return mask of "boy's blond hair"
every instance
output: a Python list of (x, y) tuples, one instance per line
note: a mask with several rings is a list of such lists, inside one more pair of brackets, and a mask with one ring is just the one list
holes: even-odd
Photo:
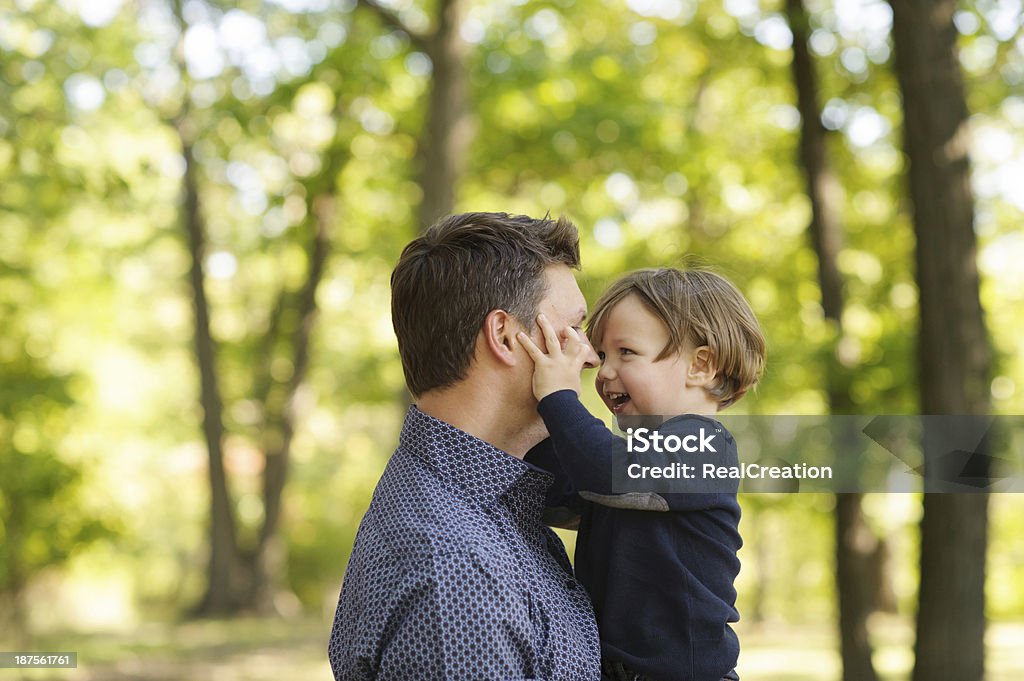
[(613, 284), (603, 293), (587, 326), (587, 332), (594, 347), (600, 347), (607, 316), (612, 307), (629, 295), (634, 295), (665, 325), (670, 339), (655, 361), (702, 346), (709, 347), (716, 372), (715, 379), (708, 391), (722, 409), (739, 400), (759, 379), (764, 368), (766, 356), (766, 344), (755, 315), (739, 290), (723, 276), (704, 269), (681, 270), (673, 268), (641, 269), (626, 275)]

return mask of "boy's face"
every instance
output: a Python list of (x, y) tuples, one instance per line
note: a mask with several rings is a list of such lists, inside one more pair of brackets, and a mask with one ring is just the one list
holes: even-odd
[(655, 361), (669, 342), (668, 331), (660, 320), (646, 308), (636, 295), (627, 295), (610, 309), (605, 318), (601, 346), (595, 347), (602, 362), (596, 378), (596, 389), (607, 407), (616, 415), (651, 415), (672, 416), (688, 413), (708, 414), (709, 396), (703, 387), (687, 386), (687, 373), (691, 360), (690, 352), (675, 353), (659, 361)]

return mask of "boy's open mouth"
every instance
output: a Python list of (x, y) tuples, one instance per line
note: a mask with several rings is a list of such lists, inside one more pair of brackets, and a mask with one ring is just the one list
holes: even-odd
[(606, 399), (611, 406), (611, 410), (615, 413), (620, 413), (625, 406), (630, 401), (630, 397), (628, 393), (609, 392), (605, 394)]

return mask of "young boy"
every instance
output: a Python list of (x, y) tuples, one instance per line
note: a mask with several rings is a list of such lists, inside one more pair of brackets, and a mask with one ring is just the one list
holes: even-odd
[[(576, 572), (593, 601), (602, 642), (603, 678), (619, 681), (714, 681), (734, 678), (740, 644), (729, 624), (738, 620), (733, 582), (740, 568), (736, 554), (742, 543), (738, 529), (740, 515), (735, 482), (675, 493), (614, 493), (612, 482), (613, 461), (621, 462), (627, 445), (579, 403), (580, 371), (586, 356), (585, 341), (571, 328), (561, 340), (547, 319), (537, 318), (549, 352), (543, 352), (523, 332), (517, 336), (535, 362), (533, 389), (551, 439), (531, 452), (526, 459), (557, 476), (548, 500), (550, 506), (568, 506), (581, 515), (576, 552)], [(587, 331), (602, 363), (595, 382), (598, 393), (615, 416), (659, 415), (665, 419), (657, 429), (664, 436), (699, 437), (713, 432), (716, 464), (738, 464), (734, 438), (711, 416), (738, 400), (759, 378), (765, 364), (765, 343), (755, 316), (739, 291), (723, 277), (707, 271), (683, 271), (665, 268), (636, 271), (616, 282), (600, 299)]]

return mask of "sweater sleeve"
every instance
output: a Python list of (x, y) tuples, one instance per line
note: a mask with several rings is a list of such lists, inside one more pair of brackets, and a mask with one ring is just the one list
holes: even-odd
[(578, 529), (584, 503), (558, 459), (550, 436), (532, 448), (524, 457), (524, 461), (541, 469), (553, 476), (554, 481), (546, 493), (543, 520), (549, 526), (573, 530)]
[(615, 436), (602, 421), (589, 413), (573, 390), (561, 390), (544, 397), (538, 404), (538, 410), (549, 432), (558, 462), (575, 489), (602, 495), (612, 495), (613, 446), (625, 449), (625, 441)]
[[(562, 390), (544, 397), (538, 404), (538, 410), (550, 434), (553, 451), (561, 470), (576, 493), (585, 500), (616, 508), (658, 511), (688, 511), (735, 506), (735, 489), (724, 489), (734, 486), (732, 482), (718, 483), (709, 488), (698, 483), (688, 491), (657, 493), (647, 490), (627, 492), (613, 490), (613, 465), (627, 459), (625, 439), (617, 436), (599, 419), (590, 414), (573, 390)], [(674, 418), (666, 424), (665, 432), (684, 436), (691, 429), (708, 423), (703, 417)], [(735, 461), (735, 448), (732, 444), (724, 458)]]

